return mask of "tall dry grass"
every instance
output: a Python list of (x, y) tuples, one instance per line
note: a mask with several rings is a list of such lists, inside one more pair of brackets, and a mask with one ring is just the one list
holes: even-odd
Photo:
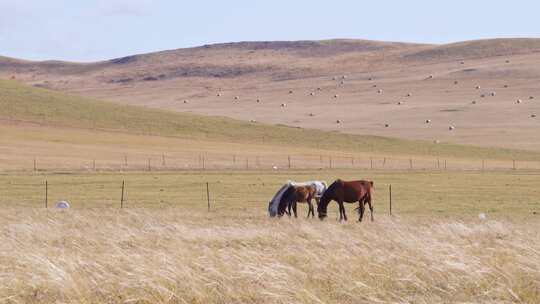
[(376, 217), (376, 222), (338, 224), (332, 219), (322, 222), (315, 220), (268, 219), (264, 214), (190, 213), (184, 209), (141, 209), (129, 210), (95, 209), (60, 211), (14, 208), (0, 211), (0, 302), (13, 303), (335, 303), (447, 303), (470, 302), (479, 303), (540, 302), (540, 239), (537, 235), (540, 223), (531, 218), (522, 222), (471, 219), (463, 220)]

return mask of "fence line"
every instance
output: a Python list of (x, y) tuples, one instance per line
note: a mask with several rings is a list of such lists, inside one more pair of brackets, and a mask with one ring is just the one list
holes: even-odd
[(62, 166), (46, 164), (51, 162), (45, 157), (34, 157), (28, 161), (29, 167), (17, 166), (11, 169), (7, 169), (0, 164), (0, 171), (32, 171), (36, 172), (57, 171), (168, 171), (193, 170), (222, 170), (226, 169), (243, 170), (274, 170), (297, 169), (359, 169), (382, 170), (477, 170), (481, 171), (488, 170), (540, 170), (540, 161), (492, 160), (441, 159), (440, 157), (428, 157), (412, 158), (381, 156), (364, 156), (309, 154), (285, 155), (244, 155), (245, 162), (238, 161), (238, 154), (198, 153), (196, 162), (191, 155), (179, 155), (162, 153), (158, 155), (144, 156), (129, 156), (125, 154), (116, 161), (109, 159), (90, 159), (90, 166), (85, 165), (89, 162), (83, 162), (79, 165), (68, 159), (67, 164)]

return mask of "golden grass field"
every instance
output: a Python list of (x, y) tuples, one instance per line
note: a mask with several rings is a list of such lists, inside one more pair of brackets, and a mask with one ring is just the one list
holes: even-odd
[[(281, 172), (222, 172), (71, 174), (34, 175), (25, 173), (0, 176), (1, 202), (4, 207), (0, 215), (0, 263), (2, 267), (0, 299), (8, 303), (285, 303), (515, 303), (537, 303), (540, 299), (540, 244), (538, 237), (540, 204), (538, 184), (540, 176), (533, 172), (405, 172), (319, 171)], [(267, 202), (284, 180), (320, 178), (330, 181), (337, 177), (374, 179), (376, 184), (375, 221), (358, 223), (351, 206), (347, 206), (350, 220), (346, 223), (338, 223), (336, 203), (331, 204), (329, 218), (323, 222), (304, 218), (308, 209), (301, 205), (298, 219), (272, 219), (267, 216)], [(43, 208), (44, 180), (49, 180), (49, 203), (68, 198), (73, 208), (64, 211)], [(119, 208), (121, 179), (126, 181), (126, 200), (124, 209)], [(388, 183), (393, 185), (393, 216), (388, 216)], [(209, 182), (212, 207), (207, 211), (205, 182)], [(478, 213), (486, 213), (486, 220), (479, 219)]]

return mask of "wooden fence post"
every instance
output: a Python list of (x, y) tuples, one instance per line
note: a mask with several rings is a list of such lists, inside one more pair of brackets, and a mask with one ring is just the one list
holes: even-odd
[(33, 163), (33, 169), (35, 173), (37, 170), (37, 162), (35, 157), (34, 156)]
[(389, 213), (391, 217), (392, 214), (392, 186), (390, 183), (389, 188)]
[(373, 159), (374, 158), (370, 157), (370, 168), (372, 171), (373, 167)]
[(333, 167), (332, 160), (332, 156), (329, 156), (329, 168), (332, 169)]
[(288, 157), (288, 169), (291, 169), (291, 158), (289, 154)]
[(249, 157), (246, 157), (246, 170), (249, 170)]
[(148, 169), (147, 167), (148, 171), (151, 171), (151, 158), (148, 158)]
[(409, 159), (410, 168), (412, 171), (413, 167), (413, 162), (412, 157), (411, 159)]
[(121, 196), (120, 206), (122, 210), (123, 207), (124, 199), (124, 197), (125, 181), (123, 179), (122, 183)]
[(93, 163), (93, 171), (96, 171), (96, 162), (94, 158)]
[(45, 208), (48, 208), (48, 182), (46, 179), (45, 184)]
[(383, 160), (382, 166), (384, 169), (386, 162), (386, 156)]
[(440, 169), (440, 160), (441, 159), (437, 158), (437, 169)]
[(444, 170), (447, 170), (447, 160), (445, 160), (444, 163)]
[(486, 170), (485, 169), (485, 162), (486, 161), (482, 160), (482, 171)]
[(209, 212), (210, 210), (210, 199), (209, 184), (210, 183), (206, 182), (206, 186), (207, 198), (207, 206)]
[(166, 154), (162, 154), (162, 166), (165, 167), (166, 166), (165, 155)]

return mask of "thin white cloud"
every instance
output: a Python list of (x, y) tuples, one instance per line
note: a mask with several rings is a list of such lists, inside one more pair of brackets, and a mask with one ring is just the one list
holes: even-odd
[(98, 7), (98, 13), (103, 16), (141, 16), (148, 15), (152, 7), (152, 2), (148, 0), (117, 0), (107, 1), (103, 0), (98, 2), (97, 9)]

